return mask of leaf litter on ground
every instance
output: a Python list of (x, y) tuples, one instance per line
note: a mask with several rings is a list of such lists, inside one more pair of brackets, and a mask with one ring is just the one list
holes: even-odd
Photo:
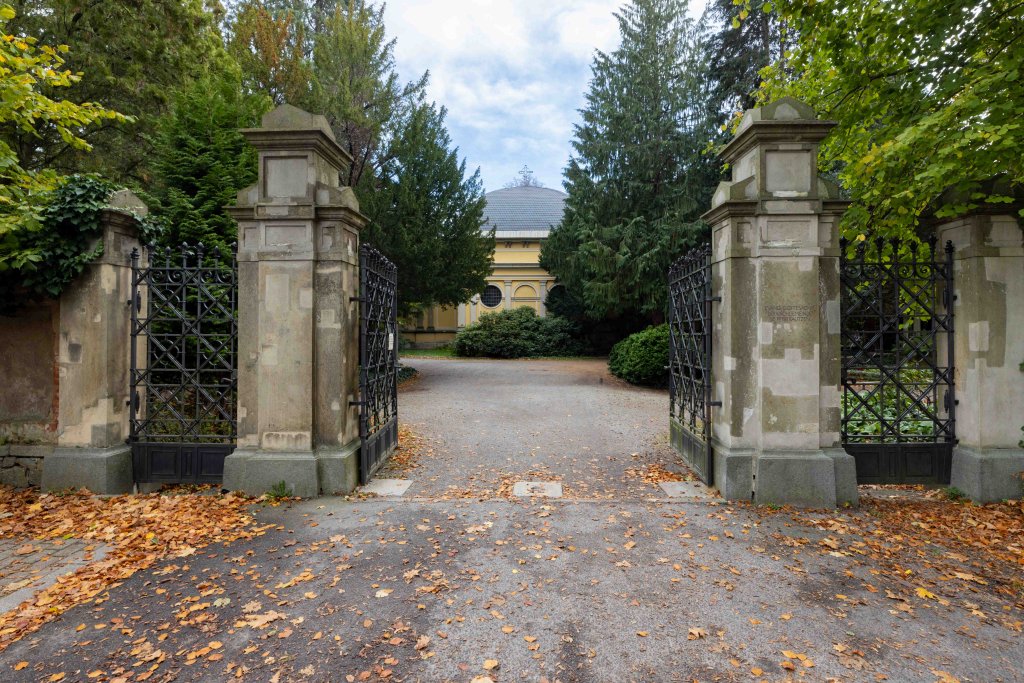
[(108, 550), (102, 559), (89, 561), (79, 569), (42, 588), (15, 609), (0, 616), (0, 651), (73, 607), (93, 601), (103, 592), (121, 583), (137, 572), (167, 558), (188, 556), (211, 544), (228, 543), (261, 535), (269, 526), (258, 526), (249, 511), (252, 499), (233, 494), (211, 495), (171, 490), (163, 493), (101, 497), (84, 490), (59, 494), (0, 487), (0, 538), (32, 540), (79, 539), (105, 545)]

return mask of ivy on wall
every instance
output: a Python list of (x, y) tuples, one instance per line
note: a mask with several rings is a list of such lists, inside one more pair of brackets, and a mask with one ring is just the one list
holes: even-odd
[[(69, 177), (46, 197), (46, 202), (39, 213), (39, 223), (36, 229), (9, 233), (0, 250), (18, 252), (23, 258), (8, 262), (0, 270), (0, 315), (11, 315), (28, 303), (58, 296), (70, 282), (80, 275), (86, 266), (102, 254), (103, 244), (99, 239), (102, 229), (102, 212), (114, 187), (109, 183), (96, 177), (76, 175)], [(154, 229), (152, 225), (143, 225), (148, 232)]]

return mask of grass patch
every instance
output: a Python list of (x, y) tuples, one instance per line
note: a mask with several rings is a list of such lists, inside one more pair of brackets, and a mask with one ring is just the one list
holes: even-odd
[(455, 357), (453, 348), (448, 346), (429, 349), (406, 349), (399, 352), (400, 357), (423, 358), (450, 358)]
[(946, 499), (954, 502), (964, 500), (968, 497), (966, 494), (955, 486), (949, 486), (942, 489), (942, 496)]

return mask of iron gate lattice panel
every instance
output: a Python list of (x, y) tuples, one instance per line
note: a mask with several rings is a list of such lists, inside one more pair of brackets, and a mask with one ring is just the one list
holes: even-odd
[(955, 435), (955, 406), (953, 346), (953, 244), (947, 242), (942, 256), (934, 239), (925, 244), (878, 239), (852, 247), (844, 240), (841, 246), (842, 429), (843, 446), (856, 460), (858, 483), (949, 483)]
[(136, 249), (132, 254), (130, 431), (134, 476), (137, 482), (176, 483), (216, 483), (222, 480), (224, 458), (234, 450), (236, 442), (237, 357), (237, 263), (224, 264), (218, 251), (206, 252), (201, 244), (191, 249), (186, 243), (178, 249), (147, 247), (145, 265)]
[(360, 396), (360, 482), (366, 484), (394, 450), (398, 442), (397, 353), (398, 326), (397, 321), (397, 267), (381, 253), (366, 243), (360, 247)]
[(670, 344), (669, 365), (670, 418), (672, 442), (704, 482), (709, 484), (713, 483), (713, 452), (711, 444), (711, 408), (718, 403), (711, 402), (712, 302), (718, 300), (711, 292), (711, 246), (704, 246), (690, 251), (674, 263), (669, 272)]

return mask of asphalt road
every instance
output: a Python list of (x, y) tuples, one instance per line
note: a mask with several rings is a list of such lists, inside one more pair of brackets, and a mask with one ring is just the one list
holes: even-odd
[[(634, 389), (609, 381), (600, 363), (416, 361), (422, 376), (401, 394), (401, 414), (431, 446), (416, 465), (403, 471), (415, 482), (404, 498), (323, 499), (263, 508), (257, 516), (275, 527), (254, 541), (209, 549), (137, 574), (96, 603), (73, 610), (0, 654), (0, 681), (41, 681), (63, 672), (65, 681), (408, 681), (469, 683), (482, 675), (501, 682), (826, 681), (1024, 681), (1023, 611), (993, 585), (941, 579), (934, 568), (940, 560), (966, 567), (971, 561), (938, 544), (897, 554), (899, 563), (878, 563), (862, 549), (881, 540), (807, 526), (807, 516), (716, 502), (669, 502), (655, 485), (626, 472), (656, 465), (681, 470), (664, 444), (666, 394)], [(502, 484), (521, 475), (557, 477), (569, 494), (558, 500), (514, 498)], [(866, 514), (828, 512), (814, 519)], [(898, 552), (900, 539), (881, 539)], [(926, 580), (932, 593), (916, 592)]]

